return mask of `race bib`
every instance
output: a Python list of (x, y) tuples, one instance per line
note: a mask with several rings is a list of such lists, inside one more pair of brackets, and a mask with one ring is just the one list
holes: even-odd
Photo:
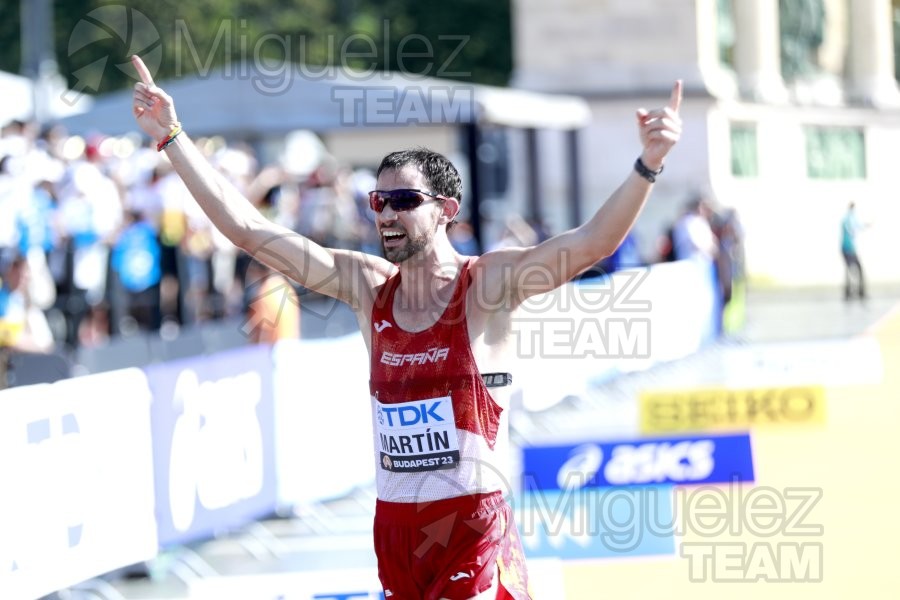
[(383, 404), (373, 399), (375, 407), (375, 426), (377, 434), (381, 469), (394, 472), (417, 472), (457, 468), (460, 458), (458, 437), (451, 397), (446, 397), (395, 404)]

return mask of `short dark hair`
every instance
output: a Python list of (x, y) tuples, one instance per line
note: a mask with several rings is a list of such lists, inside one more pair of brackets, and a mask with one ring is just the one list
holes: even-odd
[(408, 165), (415, 165), (424, 176), (430, 192), (440, 195), (455, 198), (461, 202), (462, 190), (462, 183), (458, 172), (451, 162), (444, 156), (425, 147), (417, 147), (410, 149), (402, 150), (393, 152), (384, 157), (376, 172), (376, 177), (386, 170), (399, 170)]

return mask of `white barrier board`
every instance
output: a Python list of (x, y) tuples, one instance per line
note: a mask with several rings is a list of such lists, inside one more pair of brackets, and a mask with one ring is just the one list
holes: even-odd
[(135, 368), (61, 381), (54, 384), (16, 388), (0, 393), (0, 554), (0, 597), (7, 600), (35, 598), (122, 567), (152, 558), (158, 550), (153, 502), (153, 478), (150, 436), (150, 392), (143, 372)]

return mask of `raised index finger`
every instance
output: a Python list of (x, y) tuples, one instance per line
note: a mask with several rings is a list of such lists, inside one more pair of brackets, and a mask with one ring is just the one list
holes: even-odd
[(679, 111), (683, 94), (683, 80), (677, 80), (674, 85), (672, 90), (668, 104), (668, 107), (677, 113)]
[(154, 82), (150, 73), (140, 57), (134, 54), (131, 58), (133, 64), (142, 82), (149, 86), (153, 86)]

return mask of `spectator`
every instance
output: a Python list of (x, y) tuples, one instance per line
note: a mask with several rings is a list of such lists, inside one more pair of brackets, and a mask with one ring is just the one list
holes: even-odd
[(110, 335), (109, 308), (106, 303), (100, 303), (89, 308), (87, 313), (80, 323), (78, 329), (78, 342), (81, 347), (92, 348), (105, 345), (109, 340)]
[(55, 210), (55, 200), (52, 195), (50, 182), (43, 181), (31, 188), (16, 217), (16, 224), (18, 231), (18, 254), (25, 256), (29, 264), (30, 276), (30, 296), (34, 304), (43, 310), (50, 309), (56, 298), (55, 283), (48, 264), (48, 259), (57, 247), (57, 237), (53, 228), (53, 217)]
[(44, 313), (31, 303), (28, 291), (29, 281), (29, 266), (25, 257), (15, 256), (2, 271), (2, 282), (0, 282), (0, 345), (24, 352), (51, 352), (54, 347), (54, 339)]
[[(126, 225), (113, 246), (110, 264), (118, 284), (116, 291), (122, 301), (118, 307), (118, 320), (127, 317), (133, 319), (142, 330), (157, 330), (161, 323), (160, 300), (161, 262), (161, 250), (154, 227), (136, 211), (128, 211), (126, 215)], [(122, 329), (120, 323), (115, 330)]]
[[(855, 202), (850, 202), (841, 224), (841, 249), (845, 264), (845, 289), (844, 294), (845, 300), (851, 300), (855, 294), (862, 300), (866, 298), (865, 281), (862, 267), (857, 252), (857, 233), (866, 227), (860, 223), (855, 212)], [(854, 294), (854, 280), (856, 289)]]
[(690, 259), (699, 257), (711, 261), (718, 254), (718, 243), (713, 233), (710, 223), (711, 208), (704, 198), (698, 197), (687, 204), (684, 214), (675, 223), (673, 233), (673, 244), (676, 260)]
[(645, 266), (646, 263), (641, 256), (637, 237), (632, 229), (625, 237), (620, 245), (611, 255), (600, 262), (599, 267), (603, 273), (612, 273), (619, 270), (635, 268)]
[(716, 257), (716, 265), (723, 305), (727, 305), (732, 297), (735, 282), (743, 277), (743, 231), (735, 209), (729, 208), (714, 216), (714, 235), (718, 242), (718, 249)]
[(259, 262), (253, 259), (248, 266), (246, 275), (248, 303), (245, 330), (251, 342), (259, 344), (269, 344), (285, 339), (297, 339), (300, 335), (300, 306), (298, 296), (293, 286), (285, 277)]
[(94, 304), (104, 299), (110, 239), (120, 226), (122, 219), (122, 204), (116, 184), (103, 172), (103, 157), (99, 150), (99, 143), (95, 142), (86, 147), (83, 158), (69, 165), (59, 192), (59, 211), (63, 234), (71, 244), (73, 255), (72, 278), (76, 293), (82, 293), (89, 304)]
[(162, 319), (183, 324), (186, 309), (185, 294), (188, 288), (184, 283), (185, 260), (181, 247), (187, 233), (187, 217), (184, 207), (190, 198), (188, 192), (168, 161), (164, 159), (156, 168), (150, 183), (154, 193), (158, 195), (161, 208), (159, 235), (161, 246), (161, 262), (162, 278), (160, 287)]
[(664, 231), (657, 240), (656, 245), (656, 250), (657, 260), (660, 262), (672, 262), (676, 260), (674, 241), (674, 223), (667, 226)]

